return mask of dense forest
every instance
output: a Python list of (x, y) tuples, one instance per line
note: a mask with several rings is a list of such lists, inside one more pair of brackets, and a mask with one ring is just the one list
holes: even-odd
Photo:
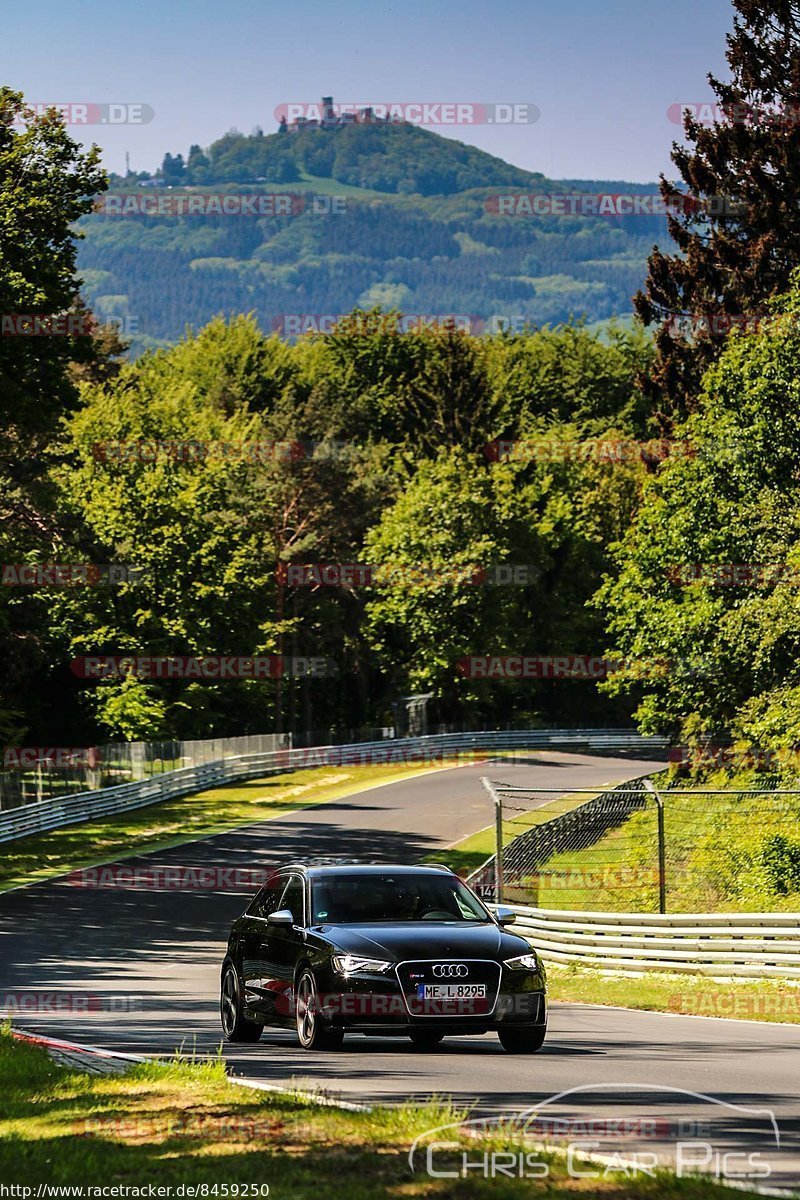
[[(288, 726), (294, 729), (393, 723), (392, 702), (409, 692), (434, 691), (439, 721), (625, 718), (631, 704), (603, 701), (590, 680), (472, 680), (458, 669), (465, 656), (556, 653), (602, 655), (604, 639), (602, 617), (585, 606), (609, 565), (608, 544), (625, 533), (647, 468), (642, 459), (620, 466), (580, 452), (581, 439), (612, 431), (629, 440), (647, 433), (632, 382), (649, 357), (645, 337), (619, 330), (606, 344), (580, 330), (478, 339), (447, 327), (397, 335), (377, 313), (343, 322), (333, 336), (302, 339), (295, 347), (261, 333), (250, 318), (211, 322), (200, 334), (120, 368), (113, 378), (81, 383), (81, 404), (64, 425), (47, 481), (55, 491), (61, 526), (49, 555), (63, 562), (125, 563), (137, 570), (108, 585), (4, 589), (4, 610), (26, 646), (5, 676), (6, 722), (70, 740), (228, 734)], [(219, 683), (127, 677), (90, 682), (75, 677), (69, 663), (83, 655), (249, 655), (254, 653), (326, 658), (336, 669), (330, 677)], [(372, 569), (366, 584), (327, 586), (311, 568), (299, 583), (291, 564), (362, 564)], [(44, 556), (39, 537), (4, 538), (5, 563)], [(497, 439), (525, 441), (519, 461)], [(548, 451), (540, 462), (529, 448), (538, 438)]]
[[(480, 150), (405, 124), (269, 135), (226, 134), (205, 152), (195, 145), (186, 157), (168, 155), (156, 179), (114, 177), (105, 210), (82, 219), (79, 263), (87, 299), (99, 313), (118, 318), (135, 351), (166, 344), (217, 316), (253, 312), (265, 333), (279, 327), (283, 314), (345, 315), (355, 307), (389, 306), (413, 314), (464, 314), (490, 328), (539, 326), (582, 319), (592, 322), (632, 313), (631, 295), (644, 281), (647, 255), (656, 241), (669, 242), (664, 215), (536, 215), (528, 211), (498, 212), (498, 197), (616, 194), (657, 196), (657, 184), (557, 182), (520, 170)], [(289, 214), (228, 216), (213, 212), (148, 215), (140, 209), (166, 195), (170, 203), (200, 193), (293, 197)], [(113, 196), (140, 198), (119, 216), (110, 207)]]
[[(506, 219), (487, 202), (495, 186), (548, 195), (552, 183), (408, 126), (227, 138), (168, 167), (187, 188), (272, 186), (281, 161), (286, 184), (327, 196), (355, 187), (358, 199), (338, 212), (256, 217), (103, 215), (95, 200), (134, 185), (105, 179), (96, 151), (82, 152), (53, 112), (21, 124), (22, 96), (0, 91), (0, 315), (17, 334), (13, 313), (68, 313), (89, 323), (89, 337), (0, 337), (0, 646), (0, 737), (40, 744), (391, 725), (402, 697), (429, 695), (432, 719), (442, 723), (631, 722), (689, 744), (708, 738), (785, 749), (800, 743), (797, 580), (800, 575), (800, 229), (796, 218), (800, 125), (759, 119), (761, 97), (798, 108), (795, 27), (747, 0), (735, 0), (736, 26), (728, 46), (733, 82), (713, 85), (743, 118), (702, 129), (686, 117), (686, 146), (673, 149), (683, 192), (662, 178), (661, 196), (728, 196), (730, 205), (672, 210), (634, 303), (641, 319), (594, 331), (582, 322), (493, 332), (457, 318), (505, 313), (568, 315), (575, 289), (593, 289), (611, 314), (635, 288), (650, 217)], [(271, 655), (282, 667), (266, 677), (209, 679), (127, 669), (89, 671), (85, 661), (236, 658)], [(203, 295), (201, 325), (168, 345), (129, 357), (114, 328), (95, 321), (81, 294), (97, 307), (160, 313), (159, 337), (192, 320)], [(323, 332), (289, 338), (274, 314), (348, 311)], [(437, 323), (400, 321), (414, 314), (440, 315)]]

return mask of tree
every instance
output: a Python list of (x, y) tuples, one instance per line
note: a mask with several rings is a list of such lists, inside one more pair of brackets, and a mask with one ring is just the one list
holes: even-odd
[(763, 318), (767, 299), (787, 290), (792, 269), (800, 263), (800, 66), (800, 2), (796, 0), (734, 0), (734, 31), (727, 37), (731, 82), (708, 78), (724, 116), (706, 128), (688, 111), (683, 122), (688, 146), (674, 143), (672, 157), (686, 190), (661, 178), (661, 194), (672, 210), (667, 223), (680, 253), (672, 255), (653, 248), (645, 289), (634, 298), (635, 309), (647, 325), (656, 324), (657, 357), (647, 387), (665, 427), (693, 407), (703, 371), (723, 348), (729, 327), (725, 317), (740, 319), (744, 313)]
[[(789, 296), (780, 303), (781, 321), (759, 333), (732, 336), (720, 358), (707, 372), (697, 411), (675, 434), (693, 453), (669, 458), (648, 482), (639, 516), (615, 552), (618, 572), (608, 578), (598, 598), (607, 608), (614, 649), (632, 664), (605, 686), (616, 692), (629, 690), (635, 679), (645, 696), (635, 716), (644, 732), (669, 732), (690, 743), (702, 734), (716, 740), (741, 737), (770, 746), (795, 745), (800, 739), (800, 485), (797, 466), (800, 452), (800, 276)], [(645, 677), (636, 664), (663, 664)]]
[[(93, 197), (107, 186), (96, 146), (85, 152), (69, 136), (55, 109), (36, 117), (26, 110), (22, 94), (0, 87), (0, 322), (3, 326), (0, 341), (0, 560), (13, 563), (34, 554), (53, 560), (55, 549), (65, 541), (65, 531), (55, 514), (47, 470), (58, 442), (60, 419), (76, 407), (77, 392), (72, 373), (74, 368), (98, 369), (104, 357), (95, 340), (91, 315), (76, 298), (81, 282), (76, 276), (75, 222), (92, 209)], [(38, 703), (39, 672), (47, 665), (46, 626), (39, 603), (4, 588), (0, 597), (0, 650), (4, 665), (0, 687), (0, 724), (3, 710), (13, 712), (21, 708), (20, 697), (26, 696), (26, 715), (20, 726), (27, 724)], [(33, 316), (41, 317), (40, 328), (54, 330), (52, 336), (26, 336)]]
[(183, 157), (180, 153), (174, 157), (169, 153), (166, 153), (162, 162), (161, 173), (164, 183), (170, 186), (174, 186), (179, 185), (184, 182), (186, 173)]
[[(412, 480), (367, 536), (368, 562), (383, 566), (386, 578), (373, 590), (366, 613), (372, 646), (394, 687), (394, 694), (421, 689), (438, 691), (446, 720), (482, 713), (491, 720), (508, 720), (515, 716), (583, 719), (593, 707), (599, 714), (604, 707), (590, 682), (476, 681), (460, 677), (457, 663), (464, 657), (492, 655), (600, 655), (604, 631), (598, 614), (587, 609), (587, 602), (608, 564), (605, 545), (623, 532), (637, 498), (644, 469), (642, 462), (608, 465), (566, 454), (564, 461), (502, 462), (490, 464), (460, 448), (444, 449), (438, 457), (422, 463)], [(542, 444), (579, 445), (574, 429), (554, 426)], [(476, 587), (466, 581), (479, 569), (488, 569), (489, 581)], [(493, 584), (494, 569), (505, 566), (496, 576), (511, 586)], [(512, 584), (514, 567), (527, 568)]]

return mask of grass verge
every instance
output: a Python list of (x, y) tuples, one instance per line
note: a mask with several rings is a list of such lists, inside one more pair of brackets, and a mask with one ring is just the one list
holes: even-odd
[(0, 848), (0, 893), (13, 887), (36, 882), (82, 867), (90, 867), (146, 851), (151, 852), (287, 814), (303, 807), (329, 802), (379, 784), (402, 780), (426, 772), (420, 765), (393, 765), (321, 767), (236, 783), (177, 798), (94, 821), (69, 826), (5, 843)]
[(700, 975), (649, 973), (643, 977), (621, 976), (575, 965), (563, 966), (548, 964), (548, 993), (551, 1000), (627, 1007), (642, 1010), (761, 1021), (800, 1024), (800, 987), (778, 980), (764, 980), (743, 982), (713, 980)]
[[(763, 787), (763, 781), (746, 776), (714, 778), (697, 791), (694, 787), (662, 789), (665, 818), (666, 878), (668, 911), (675, 913), (720, 912), (796, 912), (800, 904), (800, 840), (797, 833), (800, 816), (800, 788), (789, 795), (767, 790), (758, 795), (747, 795), (748, 789)], [(554, 855), (523, 883), (529, 902), (544, 908), (604, 911), (657, 912), (659, 903), (657, 818), (655, 805), (650, 803), (585, 848), (568, 850)]]
[[(351, 1200), (371, 1200), (375, 1197), (428, 1197), (506, 1200), (539, 1195), (551, 1200), (580, 1196), (708, 1200), (725, 1194), (709, 1180), (675, 1178), (665, 1173), (632, 1179), (625, 1169), (590, 1181), (568, 1176), (562, 1159), (537, 1151), (537, 1161), (549, 1163), (547, 1178), (484, 1178), (472, 1169), (466, 1178), (433, 1178), (425, 1172), (424, 1155), (415, 1174), (408, 1165), (409, 1146), (418, 1135), (466, 1116), (445, 1101), (355, 1113), (313, 1104), (290, 1095), (250, 1092), (227, 1081), (222, 1061), (199, 1064), (184, 1062), (142, 1064), (121, 1075), (95, 1077), (54, 1064), (41, 1048), (13, 1041), (7, 1029), (0, 1031), (0, 1091), (4, 1100), (0, 1121), (0, 1178), (5, 1184), (36, 1188), (37, 1184), (139, 1187), (207, 1183), (207, 1196), (243, 1196), (291, 1196), (299, 1200), (319, 1200), (320, 1195)], [(446, 1131), (474, 1159), (483, 1150), (520, 1147), (497, 1134), (478, 1143)], [(435, 1159), (436, 1170), (456, 1170), (461, 1154), (454, 1148), (447, 1163)]]
[[(531, 808), (516, 814), (503, 821), (503, 843), (506, 847), (517, 837), (528, 829), (547, 822), (587, 802), (599, 794), (596, 790), (586, 790), (574, 795), (552, 796), (538, 808)], [(426, 860), (441, 862), (461, 874), (473, 872), (495, 853), (496, 843), (495, 825), (491, 825), (459, 841), (445, 850), (438, 850)], [(535, 789), (531, 789), (531, 803), (535, 802)]]

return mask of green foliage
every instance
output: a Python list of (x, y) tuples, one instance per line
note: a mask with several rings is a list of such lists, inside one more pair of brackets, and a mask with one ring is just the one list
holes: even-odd
[[(96, 147), (84, 154), (53, 110), (39, 117), (27, 116), (21, 94), (0, 87), (0, 317), (88, 315), (76, 297), (80, 282), (75, 276), (76, 250), (72, 225), (92, 208), (91, 196), (106, 186)], [(0, 562), (13, 563), (35, 558), (53, 560), (66, 537), (54, 512), (47, 470), (59, 417), (76, 406), (75, 370), (97, 375), (105, 358), (95, 338), (84, 336), (0, 336)], [(53, 652), (42, 604), (2, 587), (0, 597), (0, 653), (4, 662), (0, 683), (0, 737), (12, 739), (22, 730), (31, 711), (32, 684), (45, 671)]]
[(154, 695), (153, 688), (132, 676), (127, 676), (118, 686), (103, 684), (99, 690), (97, 698), (96, 713), (98, 721), (114, 741), (156, 741), (164, 734), (166, 711), (166, 702)]
[[(584, 712), (592, 685), (472, 684), (457, 675), (458, 658), (482, 652), (593, 652), (603, 647), (598, 616), (584, 606), (608, 563), (604, 546), (622, 532), (638, 499), (643, 468), (579, 460), (493, 463), (485, 448), (498, 436), (573, 444), (614, 418), (633, 431), (631, 400), (634, 373), (644, 352), (635, 335), (621, 332), (604, 342), (583, 330), (477, 339), (447, 327), (397, 335), (386, 313), (353, 313), (331, 336), (302, 338), (295, 346), (262, 334), (251, 316), (215, 321), (170, 349), (145, 355), (106, 378), (81, 380), (79, 409), (66, 417), (48, 481), (61, 519), (73, 534), (59, 555), (77, 561), (129, 563), (143, 574), (116, 586), (39, 591), (26, 601), (48, 638), (48, 671), (18, 715), (21, 730), (59, 679), (60, 720), (83, 739), (209, 736), (288, 725), (355, 725), (389, 720), (392, 699), (420, 685), (436, 689), (442, 719)], [(205, 684), (180, 680), (79, 683), (68, 671), (69, 660), (80, 655), (254, 654), (325, 655), (339, 665), (338, 680)], [(532, 575), (528, 586), (472, 586), (445, 582), (414, 589), (285, 587), (277, 569), (284, 562), (359, 562), (469, 569), (524, 564)], [(575, 411), (574, 423), (552, 423), (555, 417)], [(547, 398), (566, 393), (555, 413)], [(54, 737), (52, 721), (40, 736)]]
[(760, 849), (760, 864), (766, 875), (770, 890), (774, 894), (785, 895), (789, 893), (800, 893), (800, 842), (790, 839), (784, 834), (775, 834), (763, 842)]
[[(205, 162), (190, 150), (186, 173), (188, 183), (209, 183), (242, 182), (263, 179), (283, 183), (296, 181), (305, 175), (323, 176), (351, 186), (390, 193), (449, 194), (483, 186), (528, 187), (543, 176), (516, 168), (481, 150), (410, 125), (351, 126), (327, 131), (312, 130), (295, 132), (289, 135), (251, 136), (228, 134), (211, 145)], [(198, 168), (204, 173), (198, 179), (195, 172)]]
[[(674, 436), (695, 451), (672, 457), (649, 479), (642, 510), (615, 554), (620, 573), (608, 578), (600, 598), (607, 606), (616, 647), (632, 659), (666, 659), (669, 670), (648, 682), (638, 716), (646, 730), (669, 730), (691, 741), (704, 734), (717, 740), (767, 737), (772, 745), (790, 746), (799, 740), (797, 667), (800, 637), (795, 565), (800, 557), (797, 464), (800, 447), (800, 340), (797, 329), (800, 294), (795, 286), (770, 327), (755, 335), (733, 336), (717, 364), (708, 372), (697, 412)], [(726, 564), (751, 564), (753, 575), (726, 586), (718, 570)], [(700, 563), (700, 577), (689, 583), (679, 575)], [(623, 673), (610, 686), (617, 690), (628, 685)]]

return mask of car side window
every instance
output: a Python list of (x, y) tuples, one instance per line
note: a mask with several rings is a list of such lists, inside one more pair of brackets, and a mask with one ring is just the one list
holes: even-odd
[(268, 880), (258, 895), (249, 910), (249, 914), (264, 919), (281, 907), (281, 901), (286, 885), (286, 875), (274, 873)]
[(302, 878), (298, 876), (292, 876), (287, 884), (280, 901), (279, 909), (289, 909), (292, 913), (295, 925), (304, 925), (304, 886)]

